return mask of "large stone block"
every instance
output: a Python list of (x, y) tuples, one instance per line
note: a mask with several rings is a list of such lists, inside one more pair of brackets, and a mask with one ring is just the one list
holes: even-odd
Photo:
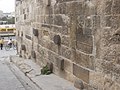
[(115, 90), (119, 90), (120, 89), (120, 85), (116, 85), (115, 88)]
[(85, 27), (85, 16), (83, 15), (79, 15), (81, 16), (77, 16), (77, 21), (78, 27), (83, 28), (81, 27)]
[(59, 76), (72, 82), (74, 81), (74, 77), (73, 74), (70, 73), (63, 70), (62, 71), (60, 70), (55, 66), (54, 65), (53, 71), (55, 74)]
[(112, 24), (111, 20), (111, 16), (106, 16), (104, 20), (105, 20), (105, 26), (107, 27), (111, 27), (111, 22)]
[(63, 26), (61, 29), (61, 34), (64, 35), (69, 35), (70, 34), (70, 30), (69, 26)]
[(54, 18), (54, 24), (60, 26), (64, 26), (65, 24), (64, 20), (62, 16), (63, 15), (55, 15)]
[(51, 42), (50, 41), (48, 48), (50, 50), (56, 53), (58, 53), (58, 47), (55, 43)]
[(53, 20), (52, 16), (44, 16), (44, 23), (43, 27), (46, 27), (44, 25), (45, 25), (49, 27), (51, 27), (47, 24), (50, 24), (50, 20), (52, 25), (53, 21)]
[[(102, 74), (101, 72), (90, 72), (90, 74), (89, 74), (90, 76), (89, 77), (91, 77), (89, 78), (90, 79), (90, 86), (95, 87), (95, 88), (99, 88), (99, 90), (103, 90), (104, 82), (106, 80), (104, 79), (105, 77), (104, 74)], [(98, 90), (98, 89), (97, 89)]]
[(57, 57), (57, 55), (50, 51), (48, 51), (48, 58), (50, 62), (51, 62), (55, 65), (57, 64), (55, 64)]
[(102, 68), (104, 73), (109, 74), (114, 73), (115, 74), (119, 74), (120, 72), (120, 65), (118, 65), (113, 62), (103, 61), (101, 64)]
[(60, 55), (68, 59), (71, 59), (71, 55), (72, 53), (70, 48), (63, 46), (61, 46), (60, 51)]
[(36, 52), (32, 50), (31, 52), (31, 56), (35, 59), (36, 59)]
[[(38, 48), (39, 58), (40, 56), (42, 60), (47, 59), (48, 59), (48, 50), (44, 48), (41, 46), (39, 46)], [(36, 56), (37, 56), (37, 55), (36, 54)]]
[(88, 35), (88, 36), (93, 34), (93, 30), (89, 28), (84, 28), (84, 32), (83, 33), (84, 35)]
[(63, 2), (63, 0), (56, 0), (56, 2), (57, 4)]
[(73, 4), (73, 8), (75, 6), (76, 7), (76, 11), (75, 12), (74, 10), (75, 14), (80, 15), (84, 15), (84, 6), (83, 1), (78, 1), (80, 2), (73, 2), (76, 4)]
[(49, 34), (49, 39), (52, 40), (53, 40), (56, 33), (52, 32), (49, 32), (50, 36)]
[(85, 27), (90, 28), (92, 27), (92, 19), (88, 17), (90, 17), (89, 15), (85, 20)]
[[(84, 8), (83, 10), (84, 6), (82, 5), (84, 5), (82, 1), (78, 1), (80, 2), (75, 2), (67, 3), (66, 6), (66, 14), (71, 15), (75, 14), (78, 15), (84, 15)], [(72, 1), (74, 0), (71, 0)], [(70, 1), (70, 0), (69, 0), (69, 1)]]
[(92, 46), (93, 44), (93, 39), (91, 35), (90, 35), (84, 34), (84, 31), (83, 32), (84, 35), (81, 34), (82, 32), (79, 31), (76, 35), (76, 39), (78, 40), (76, 40), (79, 44), (79, 42), (82, 43)]
[(66, 3), (61, 3), (57, 5), (55, 5), (54, 13), (57, 14), (66, 14)]
[(47, 65), (48, 59), (47, 51), (46, 53), (44, 49), (42, 50), (41, 48), (41, 52), (36, 52), (36, 64), (37, 62), (40, 66), (44, 66)]
[(119, 6), (120, 2), (119, 0), (114, 0), (112, 8), (112, 13), (115, 14), (120, 14), (120, 4)]
[(59, 70), (64, 70), (64, 59), (59, 59), (55, 60), (57, 61), (57, 66)]
[(49, 7), (46, 7), (45, 14), (49, 15), (53, 14), (53, 8), (51, 6), (47, 6)]
[(115, 82), (113, 81), (111, 80), (113, 79), (105, 78), (104, 85), (104, 90), (115, 90), (116, 86), (115, 88)]
[(40, 44), (42, 46), (45, 48), (49, 49), (50, 44), (51, 46), (51, 41), (48, 39), (50, 39), (49, 36), (44, 36), (41, 41)]
[(51, 28), (52, 33), (61, 33), (62, 27), (56, 26), (52, 26), (52, 30)]
[(64, 70), (66, 70), (68, 72), (73, 73), (73, 63), (71, 61), (64, 59)]
[(113, 0), (106, 0), (105, 5), (105, 14), (107, 15), (111, 14), (112, 6)]
[(68, 36), (62, 36), (62, 39), (61, 42), (62, 40), (61, 44), (62, 44), (69, 47), (70, 43), (70, 37)]
[(112, 21), (111, 28), (114, 29), (118, 29), (120, 26), (119, 22), (120, 24), (120, 17), (118, 16), (112, 16), (111, 21)]
[(88, 68), (93, 70), (94, 68), (94, 57), (92, 56), (86, 55), (81, 53), (77, 51), (76, 54), (76, 56), (75, 63), (80, 65), (81, 66)]
[(93, 48), (93, 46), (88, 45), (77, 42), (77, 46), (76, 47), (78, 50), (88, 54), (92, 54)]
[(92, 28), (96, 29), (102, 27), (100, 26), (101, 24), (100, 16), (98, 15), (95, 16), (93, 16), (92, 19), (93, 21), (91, 22), (93, 22), (92, 27)]
[(89, 83), (89, 71), (75, 64), (73, 64), (73, 74), (80, 79), (87, 83)]

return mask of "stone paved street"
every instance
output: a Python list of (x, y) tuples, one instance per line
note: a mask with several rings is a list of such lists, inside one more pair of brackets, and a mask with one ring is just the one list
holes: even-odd
[(3, 50), (0, 50), (0, 58), (8, 57), (8, 56), (12, 55), (16, 55), (16, 51), (11, 48), (10, 51), (6, 51), (3, 47)]
[(12, 56), (16, 55), (16, 50), (10, 49), (12, 50), (6, 51), (3, 47), (3, 50), (0, 50), (0, 90), (40, 90), (34, 83), (30, 81), (30, 79), (25, 76), (17, 67), (12, 64), (10, 64), (9, 60), (9, 56), (13, 55)]
[(25, 88), (23, 86), (13, 73), (9, 68), (5, 62), (4, 60), (10, 55), (14, 55), (17, 53), (13, 50), (8, 51), (2, 50), (0, 50), (0, 90), (25, 90)]

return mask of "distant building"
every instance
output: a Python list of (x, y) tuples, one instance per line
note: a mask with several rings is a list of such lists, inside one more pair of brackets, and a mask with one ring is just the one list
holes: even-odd
[(4, 15), (3, 16), (3, 12), (4, 11), (0, 10), (0, 17), (1, 19)]
[(8, 17), (10, 14), (11, 13), (3, 13), (4, 17)]
[(11, 14), (7, 17), (15, 17), (15, 12), (11, 12)]
[(6, 17), (10, 18), (15, 17), (15, 12), (11, 12), (9, 13), (3, 13), (3, 16)]

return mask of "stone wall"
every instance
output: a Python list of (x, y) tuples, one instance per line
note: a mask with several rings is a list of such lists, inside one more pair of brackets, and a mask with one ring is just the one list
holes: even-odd
[(120, 90), (120, 77), (119, 79), (120, 71), (119, 49), (120, 37), (120, 9), (120, 0), (22, 0), (20, 1), (16, 1), (16, 23), (17, 33), (18, 47), (18, 51), (21, 56), (25, 58), (31, 58), (42, 67), (49, 63), (53, 63), (53, 72), (57, 75), (70, 81), (74, 83), (74, 85), (82, 90), (84, 89), (89, 90)]

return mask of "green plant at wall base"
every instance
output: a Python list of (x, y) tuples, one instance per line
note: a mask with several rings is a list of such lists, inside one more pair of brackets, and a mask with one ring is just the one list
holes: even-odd
[(48, 67), (47, 65), (45, 66), (41, 69), (41, 74), (44, 75), (48, 75), (52, 73), (52, 72)]

